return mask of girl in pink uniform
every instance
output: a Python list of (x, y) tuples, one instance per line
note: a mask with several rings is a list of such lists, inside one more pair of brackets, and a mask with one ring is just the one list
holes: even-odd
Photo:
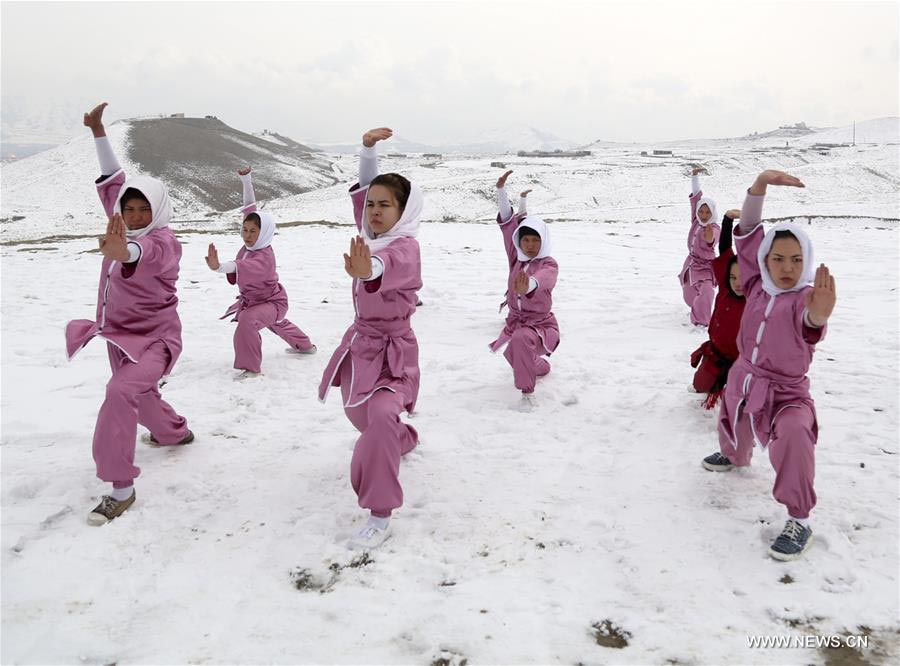
[(326, 367), (319, 389), (319, 400), (324, 401), (331, 386), (340, 386), (345, 414), (360, 433), (351, 459), (351, 484), (358, 497), (359, 506), (370, 511), (368, 522), (350, 539), (349, 547), (361, 549), (377, 548), (389, 535), (392, 510), (402, 506), (403, 493), (399, 480), (400, 458), (413, 449), (419, 440), (416, 430), (400, 421), (400, 413), (414, 411), (419, 388), (418, 344), (411, 326), (411, 318), (416, 309), (417, 291), (422, 287), (420, 252), (416, 239), (423, 202), (422, 190), (402, 176), (392, 173), (378, 175), (376, 142), (391, 137), (392, 131), (387, 128), (372, 129), (364, 135), (359, 168), (359, 182), (350, 189), (358, 235), (351, 240), (349, 253), (344, 255), (344, 269), (352, 279), (352, 296), (355, 318)]
[(141, 472), (134, 462), (138, 422), (151, 431), (151, 445), (185, 445), (194, 439), (185, 419), (162, 400), (157, 385), (171, 371), (182, 350), (181, 331), (176, 290), (182, 248), (168, 226), (173, 211), (164, 183), (146, 176), (126, 177), (114, 154), (101, 121), (106, 102), (84, 115), (84, 124), (92, 129), (102, 174), (95, 184), (109, 220), (105, 234), (100, 240), (100, 251), (103, 256), (95, 320), (71, 320), (66, 327), (67, 354), (70, 359), (94, 337), (105, 338), (112, 372), (97, 419), (93, 441), (93, 454), (99, 478), (112, 484), (112, 490), (87, 517), (90, 525), (101, 525), (121, 515), (135, 500), (134, 480)]
[(720, 227), (716, 222), (716, 206), (713, 200), (704, 196), (700, 187), (699, 174), (706, 169), (695, 168), (692, 173), (692, 192), (690, 196), (691, 212), (691, 224), (687, 241), (688, 253), (679, 276), (685, 302), (691, 308), (690, 321), (697, 326), (707, 327), (710, 322), (715, 291), (716, 280), (713, 268), (713, 261), (716, 256), (714, 248), (720, 233)]
[(275, 216), (258, 210), (251, 181), (250, 166), (238, 172), (243, 184), (243, 205), (241, 212), (244, 216), (241, 234), (244, 242), (234, 261), (220, 262), (215, 245), (210, 243), (206, 260), (209, 269), (225, 274), (229, 283), (239, 287), (239, 297), (221, 318), (232, 316), (238, 323), (233, 340), (235, 355), (234, 368), (242, 371), (236, 378), (241, 379), (258, 375), (261, 369), (262, 343), (259, 331), (265, 327), (287, 342), (289, 353), (310, 354), (315, 352), (316, 348), (305, 333), (285, 318), (288, 308), (288, 298), (284, 287), (279, 283), (274, 252), (271, 245), (276, 229)]
[(530, 406), (537, 378), (550, 373), (550, 363), (543, 357), (553, 354), (560, 341), (558, 322), (552, 312), (552, 291), (557, 281), (558, 265), (552, 257), (549, 231), (543, 220), (526, 212), (525, 200), (530, 189), (520, 195), (519, 212), (514, 214), (505, 189), (505, 183), (512, 171), (507, 171), (496, 182), (499, 213), (497, 219), (502, 232), (509, 265), (507, 296), (508, 316), (500, 336), (488, 346), (493, 353), (506, 346), (504, 356), (512, 368), (515, 387), (523, 393), (523, 404)]
[(764, 233), (760, 220), (767, 185), (804, 187), (798, 179), (781, 171), (763, 171), (748, 192), (735, 235), (742, 285), (746, 300), (738, 341), (740, 354), (729, 373), (719, 419), (720, 451), (705, 458), (702, 466), (711, 471), (729, 471), (735, 467), (749, 465), (755, 444), (767, 450), (776, 474), (773, 497), (787, 508), (788, 519), (782, 532), (770, 547), (769, 554), (780, 561), (798, 558), (811, 543), (812, 533), (808, 518), (816, 502), (814, 487), (814, 457), (817, 434), (816, 412), (807, 375), (816, 344), (824, 338), (826, 324), (836, 303), (835, 282), (824, 263), (814, 271), (812, 245), (801, 226), (780, 222)]

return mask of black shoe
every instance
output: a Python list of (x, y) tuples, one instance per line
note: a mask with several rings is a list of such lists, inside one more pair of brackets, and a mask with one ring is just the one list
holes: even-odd
[(180, 441), (174, 444), (168, 445), (160, 444), (160, 442), (151, 434), (147, 444), (154, 447), (176, 446), (185, 445), (189, 444), (194, 441), (194, 434), (189, 429), (188, 432), (184, 438)]
[(703, 459), (702, 466), (709, 471), (719, 472), (730, 471), (735, 467), (730, 460), (719, 452), (717, 452)]
[(774, 558), (783, 561), (793, 560), (801, 556), (812, 542), (812, 531), (810, 527), (806, 527), (791, 517), (786, 523), (782, 532), (773, 543), (769, 550), (769, 554)]

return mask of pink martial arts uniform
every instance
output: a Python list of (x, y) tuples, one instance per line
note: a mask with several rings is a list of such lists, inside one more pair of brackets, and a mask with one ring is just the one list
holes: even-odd
[(365, 218), (365, 207), (368, 184), (374, 176), (363, 179), (362, 158), (360, 184), (351, 189), (356, 224), (371, 250), (374, 264), (381, 262), (380, 275), (368, 280), (353, 279), (352, 290), (355, 318), (326, 367), (319, 388), (319, 398), (323, 403), (331, 386), (340, 386), (346, 416), (361, 434), (356, 443), (351, 462), (351, 484), (358, 497), (359, 506), (370, 510), (373, 516), (386, 517), (403, 503), (403, 492), (399, 480), (399, 459), (414, 448), (419, 440), (416, 430), (402, 422), (399, 416), (402, 411), (413, 413), (419, 390), (418, 342), (409, 322), (416, 310), (417, 292), (422, 287), (420, 251), (415, 236), (423, 202), (421, 190), (414, 184), (400, 220), (390, 231), (375, 238)]
[[(775, 225), (765, 234), (760, 222), (764, 196), (747, 194), (735, 240), (746, 302), (738, 340), (740, 355), (730, 370), (721, 409), (718, 428), (721, 453), (737, 466), (749, 465), (755, 444), (768, 449), (770, 461), (776, 472), (773, 496), (793, 518), (806, 519), (817, 501), (814, 486), (814, 457), (817, 434), (816, 410), (809, 389), (808, 371), (816, 344), (824, 338), (825, 328), (810, 327), (806, 319), (806, 294), (813, 280), (814, 268), (811, 243), (801, 227), (786, 223)], [(789, 230), (796, 236), (803, 250), (804, 273), (792, 290), (777, 289), (769, 276), (764, 261), (778, 230)]]
[[(699, 178), (695, 175), (692, 179), (692, 192), (690, 196), (691, 212), (691, 224), (687, 240), (688, 253), (678, 277), (683, 290), (683, 297), (686, 304), (691, 308), (690, 321), (696, 325), (709, 326), (715, 293), (716, 279), (712, 264), (715, 257), (715, 248), (721, 230), (716, 222), (716, 206), (713, 200), (703, 196), (699, 186)], [(711, 215), (708, 223), (702, 224), (697, 216), (698, 209), (703, 203), (709, 207)], [(706, 241), (704, 234), (710, 226), (715, 231), (712, 241)]]
[[(499, 337), (488, 346), (493, 353), (507, 345), (503, 355), (512, 367), (515, 387), (525, 393), (533, 393), (537, 377), (549, 374), (550, 364), (543, 356), (550, 356), (556, 349), (560, 341), (559, 325), (552, 311), (552, 291), (556, 283), (558, 272), (557, 262), (550, 256), (551, 248), (549, 232), (544, 222), (538, 217), (521, 212), (514, 214), (508, 204), (503, 206), (497, 220), (502, 232), (509, 265), (506, 305), (510, 308), (505, 325)], [(519, 232), (522, 227), (528, 227), (537, 232), (542, 240), (539, 254), (531, 260), (519, 247)], [(529, 292), (523, 295), (515, 291), (515, 278), (522, 271), (530, 277)], [(498, 194), (502, 201), (507, 201), (505, 195)]]
[(97, 181), (98, 192), (108, 215), (121, 212), (121, 195), (129, 188), (138, 189), (151, 203), (152, 223), (143, 229), (128, 232), (130, 250), (138, 255), (136, 261), (124, 263), (104, 258), (102, 263), (95, 320), (72, 320), (66, 327), (67, 354), (70, 359), (94, 337), (106, 339), (112, 374), (97, 419), (93, 442), (93, 452), (98, 477), (120, 488), (127, 488), (140, 473), (134, 459), (138, 423), (146, 427), (161, 445), (178, 444), (188, 433), (187, 421), (161, 399), (158, 387), (161, 378), (170, 373), (182, 350), (181, 324), (177, 311), (176, 286), (182, 249), (168, 225), (171, 215), (171, 206), (164, 183), (144, 175), (126, 179), (121, 169)]
[(279, 282), (274, 252), (271, 245), (277, 225), (274, 217), (266, 212), (258, 211), (249, 174), (241, 177), (244, 182), (244, 205), (241, 211), (244, 217), (255, 212), (260, 218), (260, 233), (252, 248), (242, 246), (233, 262), (224, 262), (218, 271), (225, 273), (229, 283), (239, 287), (239, 296), (222, 318), (233, 316), (232, 320), (238, 323), (233, 340), (235, 355), (234, 368), (259, 373), (261, 369), (262, 353), (262, 342), (259, 331), (266, 328), (282, 338), (291, 348), (301, 352), (311, 350), (314, 346), (309, 337), (286, 317), (288, 306), (287, 292)]

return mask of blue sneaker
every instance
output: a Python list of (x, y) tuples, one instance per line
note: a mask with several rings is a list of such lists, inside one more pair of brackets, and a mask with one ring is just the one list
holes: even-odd
[(719, 472), (730, 471), (735, 467), (730, 460), (719, 452), (717, 452), (703, 459), (702, 466), (709, 471)]
[(805, 527), (795, 519), (791, 518), (786, 523), (782, 532), (776, 539), (769, 550), (770, 556), (781, 561), (788, 561), (796, 559), (802, 555), (812, 542), (812, 531), (810, 527)]

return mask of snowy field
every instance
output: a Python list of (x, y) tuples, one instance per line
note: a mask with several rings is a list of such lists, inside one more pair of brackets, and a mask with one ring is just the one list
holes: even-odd
[[(425, 219), (433, 221), (486, 222), (494, 219), (493, 184), (504, 169), (490, 165), (497, 161), (516, 171), (510, 182), (510, 193), (533, 187), (535, 203), (546, 219), (561, 221), (673, 221), (683, 218), (691, 163), (702, 163), (711, 173), (703, 182), (722, 210), (742, 203), (742, 193), (761, 169), (783, 169), (803, 179), (809, 189), (784, 195), (773, 191), (778, 216), (857, 215), (898, 218), (900, 118), (883, 118), (861, 123), (858, 134), (868, 142), (824, 151), (810, 149), (815, 141), (849, 142), (850, 132), (825, 131), (791, 139), (787, 148), (783, 138), (692, 140), (659, 144), (674, 153), (671, 157), (641, 156), (641, 151), (652, 151), (654, 144), (591, 144), (592, 156), (580, 158), (496, 156), (451, 154), (435, 159), (413, 154), (392, 158), (390, 141), (381, 148), (381, 171), (399, 171), (421, 185), (426, 193)], [(59, 147), (2, 167), (2, 197), (0, 201), (0, 244), (96, 234), (106, 223), (91, 184), (97, 175), (94, 141), (87, 132)], [(284, 222), (326, 221), (352, 224), (352, 208), (346, 204), (346, 187), (356, 179), (357, 157), (332, 153), (328, 158), (339, 184), (264, 203)], [(157, 174), (171, 184), (177, 230), (225, 231), (235, 217), (211, 212), (192, 191), (193, 185), (174, 176), (179, 170), (171, 166), (171, 176)], [(130, 136), (127, 121), (109, 125), (109, 138), (126, 171), (135, 174), (135, 165), (127, 160)], [(233, 175), (235, 212), (241, 203), (240, 183)], [(256, 174), (257, 185), (265, 184), (264, 175)], [(295, 169), (289, 173), (308, 178)]]
[[(106, 486), (94, 478), (90, 438), (109, 372), (103, 343), (94, 340), (71, 364), (64, 357), (63, 326), (68, 319), (93, 316), (100, 261), (94, 238), (5, 245), (2, 249), (2, 663), (7, 664), (339, 663), (344, 664), (898, 664), (898, 231), (896, 147), (881, 147), (867, 166), (883, 175), (869, 177), (839, 157), (805, 164), (717, 156), (706, 184), (722, 210), (739, 205), (757, 167), (791, 168), (810, 185), (803, 192), (771, 189), (765, 216), (808, 215), (817, 260), (827, 262), (837, 279), (838, 305), (809, 373), (820, 418), (813, 545), (803, 560), (779, 564), (765, 553), (786, 518), (770, 495), (774, 474), (764, 453), (747, 469), (719, 475), (702, 471), (699, 460), (717, 449), (714, 419), (686, 389), (693, 373), (687, 358), (705, 335), (689, 325), (676, 276), (684, 256), (689, 181), (678, 165), (578, 170), (578, 163), (551, 180), (549, 167), (521, 167), (509, 182), (513, 193), (533, 177), (532, 210), (549, 217), (561, 276), (553, 299), (563, 338), (550, 375), (537, 383), (538, 408), (521, 414), (507, 363), (486, 349), (503, 324), (497, 309), (505, 286), (505, 258), (496, 226), (449, 221), (422, 226), (423, 304), (412, 321), (421, 345), (422, 390), (414, 423), (422, 442), (401, 464), (406, 504), (395, 513), (393, 538), (363, 561), (341, 545), (362, 518), (347, 478), (355, 431), (342, 414), (338, 393), (319, 405), (315, 390), (325, 364), (351, 318), (349, 282), (341, 266), (349, 229), (324, 225), (284, 227), (274, 245), (291, 302), (290, 316), (320, 347), (316, 357), (287, 357), (280, 340), (264, 331), (263, 377), (232, 382), (232, 324), (218, 320), (236, 293), (202, 261), (210, 241), (227, 257), (238, 249), (237, 233), (185, 233), (179, 295), (185, 350), (163, 394), (187, 419), (198, 440), (189, 447), (167, 451), (138, 444), (137, 504), (103, 529), (87, 527), (84, 518)], [(491, 185), (498, 172), (485, 159), (431, 180), (430, 220), (466, 205), (455, 219), (486, 219), (492, 214)], [(349, 202), (332, 189), (272, 204), (283, 219), (349, 219)], [(752, 636), (833, 636), (869, 635), (866, 651), (748, 647)], [(222, 216), (215, 224), (237, 229), (235, 216)], [(593, 204), (591, 190), (604, 193), (606, 206)], [(15, 239), (49, 237), (38, 228)], [(472, 203), (472, 187), (481, 187), (486, 196)], [(605, 622), (615, 635), (598, 641)]]

